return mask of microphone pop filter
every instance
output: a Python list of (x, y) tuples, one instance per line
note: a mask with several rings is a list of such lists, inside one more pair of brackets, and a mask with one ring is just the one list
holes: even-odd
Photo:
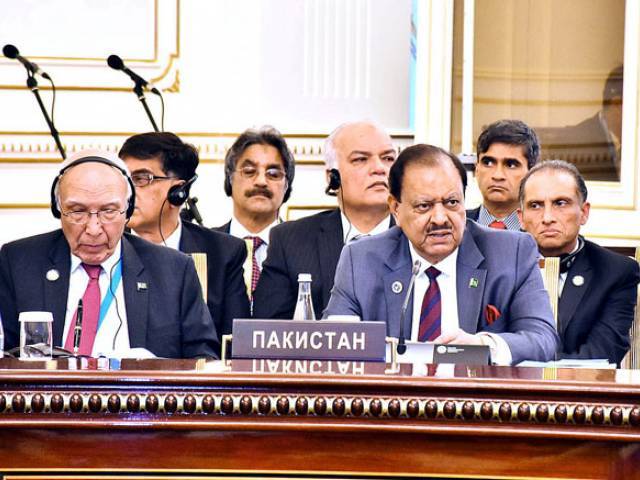
[(124, 63), (122, 59), (117, 55), (113, 54), (115, 55), (110, 55), (107, 60), (107, 63), (110, 68), (117, 70), (122, 70), (124, 67)]
[(3, 47), (3, 54), (8, 58), (15, 59), (18, 57), (19, 53), (18, 49), (13, 45), (9, 44), (8, 44)]

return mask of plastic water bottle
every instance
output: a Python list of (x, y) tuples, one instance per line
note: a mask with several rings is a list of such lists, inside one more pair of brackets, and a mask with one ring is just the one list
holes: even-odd
[(312, 276), (308, 273), (300, 273), (298, 276), (298, 281), (299, 285), (297, 301), (293, 319), (296, 320), (316, 320), (312, 302), (311, 291), (311, 286)]

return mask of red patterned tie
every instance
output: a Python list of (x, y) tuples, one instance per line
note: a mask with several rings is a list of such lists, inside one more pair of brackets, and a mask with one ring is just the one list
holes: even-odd
[(251, 295), (252, 297), (255, 290), (260, 277), (261, 271), (257, 260), (256, 253), (258, 248), (265, 243), (260, 237), (256, 236), (248, 236), (244, 238), (252, 240), (252, 266), (251, 289)]
[(489, 224), (488, 227), (496, 229), (506, 230), (507, 228), (506, 224), (504, 222), (497, 220), (495, 220)]
[[(82, 298), (83, 304), (82, 331), (81, 339), (78, 353), (82, 355), (90, 356), (92, 352), (98, 325), (101, 298), (99, 282), (99, 275), (103, 268), (99, 265), (90, 265), (82, 263), (83, 267), (89, 276), (89, 280), (86, 289)], [(74, 343), (74, 332), (77, 315), (77, 309), (69, 327), (65, 344), (65, 349), (69, 351), (73, 351)]]
[(441, 272), (434, 267), (430, 267), (426, 270), (426, 274), (430, 281), (429, 286), (423, 298), (421, 310), (418, 339), (421, 342), (432, 341), (441, 334), (441, 298), (440, 289), (436, 278)]

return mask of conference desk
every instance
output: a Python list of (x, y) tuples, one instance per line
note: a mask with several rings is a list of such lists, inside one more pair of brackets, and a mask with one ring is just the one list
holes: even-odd
[(634, 371), (452, 366), (403, 365), (398, 373), (385, 373), (385, 364), (296, 361), (236, 361), (230, 369), (219, 362), (188, 360), (134, 360), (115, 362), (71, 359), (35, 362), (1, 359), (0, 364), (0, 473), (7, 478), (100, 478), (117, 474), (119, 478), (375, 478), (408, 477), (468, 478), (640, 478), (640, 374)]

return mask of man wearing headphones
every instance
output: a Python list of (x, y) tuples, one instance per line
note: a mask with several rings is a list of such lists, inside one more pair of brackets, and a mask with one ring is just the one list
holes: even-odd
[(244, 268), (246, 286), (248, 294), (252, 298), (266, 257), (271, 229), (280, 222), (279, 211), (282, 204), (287, 201), (291, 193), (295, 170), (295, 162), (283, 136), (274, 127), (264, 126), (259, 129), (248, 129), (239, 136), (228, 151), (225, 158), (225, 176), (224, 185), (225, 193), (233, 199), (233, 215), (230, 221), (214, 230), (230, 234), (245, 241), (249, 253)]
[[(79, 354), (92, 356), (116, 354), (126, 356), (128, 348), (141, 347), (160, 357), (178, 358), (206, 356), (214, 357), (219, 346), (216, 330), (202, 297), (193, 262), (184, 255), (123, 233), (128, 219), (132, 216), (135, 206), (135, 191), (126, 166), (119, 158), (109, 152), (83, 151), (67, 159), (53, 182), (51, 192), (51, 208), (54, 216), (61, 219), (62, 229), (5, 244), (0, 251), (0, 310), (6, 333), (7, 349), (17, 346), (19, 341), (19, 313), (27, 311), (47, 311), (53, 314), (53, 344)], [(76, 327), (81, 328), (81, 335), (73, 335)]]
[(598, 359), (607, 359), (612, 363), (620, 363), (630, 346), (629, 332), (634, 316), (640, 272), (637, 261), (603, 248), (579, 235), (580, 227), (588, 221), (590, 206), (587, 197), (587, 189), (584, 179), (575, 166), (559, 159), (541, 163), (532, 168), (522, 180), (520, 188), (520, 209), (518, 213), (523, 227), (535, 238), (541, 255), (560, 257), (560, 268), (558, 314), (558, 333), (562, 341), (559, 356), (563, 358)]
[(151, 132), (133, 136), (126, 140), (118, 154), (129, 168), (136, 192), (136, 207), (128, 225), (133, 233), (147, 240), (187, 253), (205, 253), (207, 261), (207, 304), (219, 335), (231, 333), (233, 318), (246, 318), (251, 315), (243, 278), (243, 266), (246, 256), (246, 250), (243, 241), (199, 226), (190, 222), (181, 222), (180, 209), (187, 200), (191, 186), (197, 177), (196, 170), (199, 163), (198, 153), (193, 146), (185, 143), (175, 134), (167, 132)]
[(337, 263), (344, 244), (387, 230), (394, 222), (390, 216), (388, 204), (388, 172), (396, 157), (396, 151), (388, 134), (380, 127), (370, 122), (356, 122), (342, 124), (330, 134), (325, 143), (324, 152), (328, 180), (327, 194), (337, 196), (339, 208), (327, 211), (276, 227), (272, 232), (268, 254), (254, 300), (254, 316), (261, 318), (293, 318), (298, 288), (297, 278), (299, 273), (312, 273), (312, 300), (316, 318), (320, 317), (329, 300)]

